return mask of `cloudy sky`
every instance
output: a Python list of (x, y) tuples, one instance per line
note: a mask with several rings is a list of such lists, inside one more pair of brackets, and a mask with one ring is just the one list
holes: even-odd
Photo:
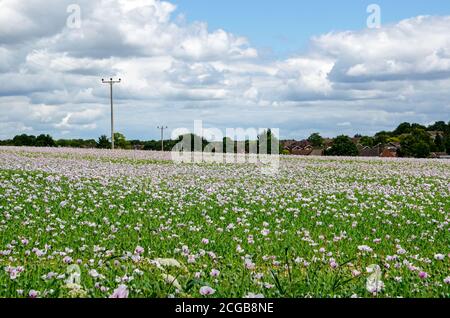
[(359, 133), (370, 134), (380, 130), (393, 128), (403, 120), (425, 124), (440, 120), (450, 120), (450, 2), (438, 0), (423, 1), (419, 4), (405, 1), (378, 1), (381, 11), (381, 28), (368, 28), (366, 7), (372, 2), (359, 0), (347, 1), (317, 0), (310, 4), (295, 0), (265, 1), (248, 0), (238, 1), (175, 0), (171, 2), (149, 0), (0, 0), (0, 138), (8, 138), (20, 133), (36, 134), (49, 133), (58, 138), (96, 138), (102, 134), (109, 134), (109, 91), (100, 78), (121, 77), (124, 81), (115, 87), (116, 107), (116, 128), (130, 138), (150, 139), (158, 137), (157, 125), (164, 124), (171, 128), (192, 127), (194, 120), (203, 120), (205, 127), (232, 128), (279, 128), (283, 138), (303, 138), (316, 131), (328, 136)]

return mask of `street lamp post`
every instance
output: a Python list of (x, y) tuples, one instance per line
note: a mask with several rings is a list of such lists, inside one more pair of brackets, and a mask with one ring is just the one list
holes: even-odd
[(111, 113), (111, 148), (113, 151), (115, 147), (114, 140), (114, 119), (113, 100), (113, 84), (116, 84), (121, 83), (121, 79), (120, 78), (117, 80), (113, 80), (113, 78), (110, 78), (110, 80), (106, 80), (102, 79), (102, 83), (105, 84), (109, 84), (110, 86), (110, 93)]

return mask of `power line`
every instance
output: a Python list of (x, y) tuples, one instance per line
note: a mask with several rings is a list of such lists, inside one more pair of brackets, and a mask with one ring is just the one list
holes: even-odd
[(114, 119), (113, 100), (113, 84), (116, 84), (121, 83), (121, 79), (120, 78), (117, 80), (113, 80), (113, 78), (110, 78), (110, 80), (106, 80), (102, 79), (102, 83), (105, 84), (109, 84), (110, 86), (110, 92), (111, 112), (111, 148), (113, 151), (115, 147), (114, 140)]
[(162, 150), (160, 151), (164, 152), (164, 130), (169, 128), (166, 126), (158, 126), (157, 128), (161, 130), (161, 148)]

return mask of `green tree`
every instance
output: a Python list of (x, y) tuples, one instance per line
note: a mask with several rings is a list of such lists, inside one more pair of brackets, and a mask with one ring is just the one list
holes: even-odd
[(448, 127), (444, 121), (437, 121), (439, 122), (435, 122), (432, 126), (431, 124), (427, 129), (429, 131), (440, 131), (445, 132), (448, 128)]
[(430, 156), (431, 148), (433, 144), (432, 140), (428, 133), (423, 129), (416, 128), (411, 131), (411, 133), (402, 138), (401, 145), (400, 155), (403, 157), (409, 157), (424, 158)]
[(380, 131), (382, 132), (378, 132), (374, 137), (374, 144), (384, 144), (388, 143), (389, 138), (391, 138), (393, 134), (385, 131)]
[(56, 143), (51, 136), (47, 134), (47, 135), (42, 134), (38, 136), (35, 141), (35, 145), (38, 147), (56, 147)]
[(450, 136), (446, 136), (444, 140), (444, 145), (446, 149), (447, 154), (449, 154), (450, 156)]
[(132, 149), (140, 149), (144, 148), (145, 144), (145, 143), (139, 140), (130, 140), (129, 143)]
[(118, 132), (116, 133), (114, 133), (114, 139), (115, 147), (119, 149), (131, 149), (131, 145), (130, 142), (127, 141), (125, 136), (122, 134)]
[(5, 146), (12, 146), (14, 145), (13, 141), (9, 139), (10, 140), (0, 140), (0, 145)]
[(428, 158), (430, 155), (430, 145), (423, 141), (420, 141), (412, 145), (412, 151), (416, 159), (417, 158)]
[(158, 142), (154, 140), (152, 140), (144, 143), (144, 150), (152, 151), (156, 151), (161, 149), (161, 143), (160, 141)]
[(97, 142), (93, 139), (83, 140), (85, 139), (60, 139), (56, 141), (57, 146), (60, 147), (80, 148), (96, 148), (97, 146)]
[(57, 146), (60, 147), (70, 147), (69, 142), (69, 140), (64, 139), (60, 139), (56, 141)]
[(406, 122), (405, 122), (401, 124), (393, 131), (393, 133), (396, 137), (397, 136), (405, 134), (410, 133), (411, 129), (411, 124)]
[(437, 152), (444, 152), (446, 149), (444, 142), (444, 139), (439, 135), (441, 134), (437, 134), (437, 135), (434, 141), (434, 147)]
[(447, 154), (450, 154), (450, 120), (444, 130), (444, 140), (443, 142), (447, 152)]
[(375, 145), (374, 138), (368, 136), (364, 136), (362, 137), (361, 137), (360, 141), (361, 145), (365, 146), (372, 147)]
[(331, 148), (326, 151), (326, 155), (331, 156), (358, 156), (359, 153), (357, 147), (352, 141), (350, 137), (343, 135), (337, 137), (333, 140), (333, 144)]
[(322, 147), (324, 142), (324, 140), (320, 134), (318, 133), (313, 133), (308, 139), (308, 140), (312, 145), (313, 147), (318, 148)]
[(401, 136), (393, 136), (395, 137), (391, 137), (387, 139), (387, 142), (392, 143), (397, 143), (401, 142)]
[(416, 129), (424, 130), (426, 131), (427, 129), (428, 128), (423, 125), (417, 123), (413, 123), (412, 125), (411, 123), (411, 130)]
[(97, 142), (97, 148), (102, 149), (110, 149), (111, 147), (111, 143), (106, 135), (101, 135), (103, 136), (100, 136)]
[(36, 141), (36, 137), (32, 135), (31, 135), (21, 134), (23, 135), (18, 135), (13, 138), (13, 142), (14, 146), (35, 146)]
[(85, 141), (84, 140), (83, 147), (88, 148), (96, 148), (97, 143), (96, 142), (94, 139), (90, 139)]

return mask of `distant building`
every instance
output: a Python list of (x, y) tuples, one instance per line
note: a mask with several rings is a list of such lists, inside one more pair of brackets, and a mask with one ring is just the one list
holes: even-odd
[(434, 159), (450, 159), (450, 155), (446, 154), (448, 153), (442, 152), (434, 152), (433, 154), (432, 152), (430, 157)]
[(133, 144), (133, 149), (136, 150), (144, 150), (145, 146), (146, 145), (139, 144), (135, 144), (134, 146)]
[[(331, 148), (333, 144), (333, 139), (324, 139), (323, 147), (319, 148), (314, 148), (310, 142), (306, 140), (297, 141), (295, 140), (287, 140), (281, 141), (282, 149), (292, 155), (303, 156), (325, 156), (325, 151)], [(358, 142), (357, 144), (358, 152), (360, 157), (373, 157), (394, 158), (399, 157), (401, 146), (400, 142), (390, 142), (386, 144), (379, 144), (372, 147), (368, 146), (361, 145), (359, 142), (361, 138), (353, 138), (353, 142)], [(439, 154), (440, 157), (444, 154)]]
[(288, 153), (292, 155), (303, 156), (323, 156), (324, 154), (324, 149), (322, 148), (314, 148), (310, 142), (306, 140), (297, 141), (295, 140), (286, 140), (281, 142), (283, 150), (287, 151)]
[(287, 141), (282, 141), (282, 144), (283, 150), (287, 151), (292, 155), (305, 155), (309, 151), (309, 147), (311, 147), (311, 145), (308, 141), (304, 140), (300, 141), (292, 140), (285, 140)]
[(374, 147), (358, 145), (359, 156), (364, 157), (379, 157), (382, 152), (382, 149), (381, 144), (379, 144), (375, 146)]
[(394, 158), (399, 156), (399, 152), (401, 148), (401, 147), (400, 143), (394, 142), (390, 142), (382, 148), (381, 155), (379, 156), (386, 158)]
[(382, 152), (380, 156), (380, 157), (385, 158), (394, 158), (398, 157), (397, 152), (393, 151), (389, 149), (385, 148)]
[(324, 156), (324, 150), (323, 148), (319, 148), (317, 149), (313, 149), (313, 150), (310, 154), (310, 156)]
[(312, 152), (315, 149), (310, 145), (303, 147), (299, 146), (295, 146), (291, 151), (291, 154), (295, 155), (304, 156), (309, 156)]

